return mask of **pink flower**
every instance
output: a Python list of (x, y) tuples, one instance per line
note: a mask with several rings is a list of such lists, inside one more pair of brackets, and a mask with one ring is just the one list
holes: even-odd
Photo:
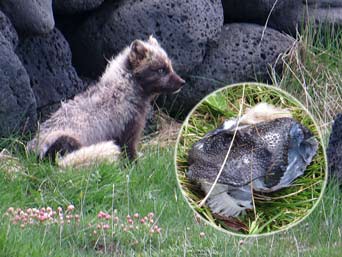
[(109, 224), (105, 224), (101, 227), (105, 230), (106, 230), (110, 228)]
[(205, 237), (205, 233), (204, 232), (200, 232), (200, 234), (199, 234), (201, 238), (204, 238)]
[(38, 219), (42, 222), (46, 220), (48, 218), (46, 214), (43, 214), (39, 216)]
[(139, 218), (139, 214), (137, 213), (136, 213), (132, 216), (135, 218)]
[(106, 213), (105, 213), (102, 211), (101, 210), (98, 214), (98, 218), (101, 219), (106, 217)]
[(67, 210), (69, 211), (73, 211), (75, 208), (75, 206), (71, 204), (69, 206), (68, 204)]

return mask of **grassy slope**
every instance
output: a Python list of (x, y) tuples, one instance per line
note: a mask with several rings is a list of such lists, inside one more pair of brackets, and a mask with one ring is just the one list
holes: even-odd
[[(99, 210), (111, 211), (112, 205), (112, 199), (120, 215), (124, 216), (130, 213), (138, 212), (142, 214), (152, 211), (159, 217), (158, 223), (162, 230), (161, 236), (153, 236), (151, 241), (148, 234), (128, 233), (118, 233), (113, 240), (107, 237), (108, 249), (114, 243), (116, 250), (108, 250), (108, 256), (120, 253), (123, 257), (129, 255), (148, 256), (179, 256), (185, 254), (189, 256), (234, 256), (238, 255), (261, 256), (278, 256), (285, 252), (295, 256), (300, 252), (305, 256), (320, 256), (325, 252), (336, 257), (342, 246), (340, 218), (342, 214), (342, 201), (338, 193), (338, 189), (331, 184), (322, 204), (317, 209), (303, 224), (284, 233), (270, 237), (244, 239), (227, 235), (217, 231), (201, 222), (198, 224), (177, 188), (173, 165), (173, 148), (162, 149), (154, 148), (146, 152), (144, 158), (140, 160), (138, 164), (118, 167), (103, 165), (97, 169), (74, 171), (69, 171), (62, 173), (52, 170), (48, 163), (37, 166), (33, 160), (25, 162), (24, 166), (29, 167), (28, 175), (20, 175), (14, 180), (1, 173), (0, 184), (0, 200), (2, 204), (0, 208), (0, 256), (93, 256), (100, 255), (99, 251), (94, 250), (94, 238), (90, 237), (91, 231), (86, 224), (93, 222)], [(10, 225), (7, 218), (3, 214), (8, 207), (12, 206), (21, 208), (51, 206), (55, 208), (60, 205), (65, 206), (72, 202), (78, 211), (82, 210), (83, 217), (79, 226), (66, 226), (61, 235), (58, 226), (47, 227), (43, 226), (23, 229), (16, 225)], [(133, 246), (134, 235), (139, 243)], [(200, 238), (200, 232), (204, 232), (206, 237)], [(130, 186), (126, 186), (128, 177)], [(114, 199), (112, 193), (114, 184)]]

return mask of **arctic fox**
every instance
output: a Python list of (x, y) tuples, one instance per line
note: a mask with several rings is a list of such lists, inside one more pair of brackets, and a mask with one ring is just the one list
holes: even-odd
[[(171, 61), (166, 53), (154, 37), (150, 36), (146, 41), (136, 40), (109, 62), (105, 71), (97, 83), (72, 99), (62, 104), (60, 108), (47, 120), (41, 124), (35, 138), (28, 143), (28, 150), (36, 153), (39, 158), (49, 157), (57, 160), (57, 165), (64, 167), (71, 166), (80, 166), (103, 160), (113, 161), (117, 159), (122, 147), (125, 147), (130, 159), (135, 159), (137, 155), (137, 146), (142, 131), (145, 125), (147, 112), (154, 97), (161, 93), (170, 93), (179, 91), (186, 82), (173, 70)], [(59, 157), (55, 158), (57, 153)]]

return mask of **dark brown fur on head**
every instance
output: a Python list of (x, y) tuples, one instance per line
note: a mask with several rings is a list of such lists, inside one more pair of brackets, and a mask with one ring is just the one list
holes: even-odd
[(137, 81), (147, 95), (177, 92), (186, 82), (178, 75), (174, 71), (170, 60), (164, 50), (159, 45), (156, 39), (151, 36), (147, 43), (139, 40), (134, 40), (130, 47), (129, 60), (132, 72)]

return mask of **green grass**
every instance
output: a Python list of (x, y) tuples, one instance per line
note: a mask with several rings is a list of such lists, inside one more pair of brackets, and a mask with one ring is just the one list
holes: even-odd
[[(324, 252), (336, 257), (342, 244), (340, 220), (342, 213), (342, 201), (338, 188), (331, 183), (322, 203), (304, 223), (284, 233), (268, 237), (246, 239), (230, 236), (213, 228), (202, 221), (198, 221), (180, 193), (174, 173), (173, 160), (173, 147), (162, 148), (146, 148), (144, 157), (135, 164), (120, 163), (115, 167), (103, 164), (96, 168), (84, 170), (70, 170), (63, 172), (58, 171), (48, 163), (37, 164), (34, 159), (21, 156), (21, 163), (28, 173), (18, 173), (15, 179), (6, 173), (0, 172), (0, 252), (0, 256), (182, 256), (237, 256), (281, 256), (286, 250), (287, 256), (296, 256), (298, 251), (305, 256), (319, 256)], [(118, 233), (114, 237), (106, 236), (107, 253), (103, 253), (104, 247), (100, 252), (98, 246), (87, 223), (94, 223), (99, 210), (110, 212), (113, 208), (117, 209), (118, 215), (122, 217), (137, 212), (145, 214), (151, 211), (155, 213), (162, 233), (151, 238), (145, 233)], [(23, 229), (10, 223), (4, 214), (9, 206), (24, 208), (32, 207), (65, 206), (72, 202), (82, 217), (79, 226), (65, 226), (61, 233), (59, 226), (37, 226)], [(201, 232), (205, 233), (204, 238), (199, 237)], [(133, 243), (138, 240), (138, 244)]]
[[(314, 122), (310, 116), (297, 101), (280, 90), (256, 84), (250, 83), (222, 89), (212, 94), (199, 104), (188, 117), (182, 128), (177, 148), (176, 156), (177, 160), (177, 174), (184, 193), (194, 209), (214, 225), (227, 229), (229, 231), (236, 232), (223, 219), (217, 218), (213, 215), (208, 207), (204, 206), (199, 207), (199, 203), (205, 197), (204, 193), (200, 190), (200, 186), (193, 183), (186, 178), (186, 174), (188, 167), (188, 153), (194, 143), (201, 139), (205, 134), (221, 125), (224, 120), (238, 116), (241, 103), (243, 101), (243, 110), (253, 106), (260, 102), (266, 102), (275, 106), (288, 109), (292, 113), (293, 118), (311, 130), (314, 134), (318, 142), (321, 142), (321, 138)], [(326, 163), (322, 145), (321, 144), (315, 157), (303, 176), (294, 181), (293, 185), (288, 188), (269, 194), (254, 194), (255, 209), (247, 212), (247, 215), (241, 215), (233, 220), (235, 224), (238, 223), (243, 233), (251, 235), (267, 233), (281, 230), (300, 221), (309, 214), (322, 194), (326, 175)]]
[[(282, 57), (283, 64), (283, 72), (282, 76), (278, 76), (275, 72), (271, 72), (273, 84), (288, 92), (298, 99), (313, 115), (319, 123), (320, 128), (323, 132), (327, 132), (331, 129), (331, 124), (337, 113), (342, 111), (342, 88), (341, 84), (342, 78), (342, 29), (333, 28), (329, 26), (320, 26), (316, 29), (311, 26), (303, 31), (302, 35), (298, 36), (297, 43), (288, 54)], [(327, 143), (327, 136), (324, 141)]]

